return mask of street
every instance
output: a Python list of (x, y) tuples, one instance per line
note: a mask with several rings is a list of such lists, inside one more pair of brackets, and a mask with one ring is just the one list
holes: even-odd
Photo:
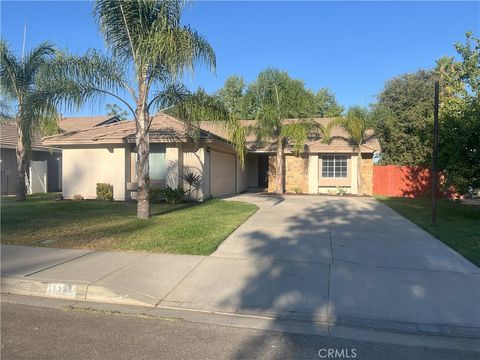
[(328, 358), (330, 348), (332, 356), (337, 349), (337, 358), (376, 359), (437, 359), (478, 359), (478, 353), (432, 348), (405, 346), (339, 339), (313, 335), (295, 334), (197, 323), (176, 319), (160, 318), (66, 308), (60, 309), (5, 303), (1, 303), (1, 334), (2, 338), (1, 355), (2, 359), (116, 359), (315, 359)]

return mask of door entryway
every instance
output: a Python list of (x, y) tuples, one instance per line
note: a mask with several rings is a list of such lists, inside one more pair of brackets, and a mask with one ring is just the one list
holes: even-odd
[(269, 159), (269, 155), (267, 154), (259, 154), (258, 157), (258, 187), (261, 188), (268, 188), (268, 177)]

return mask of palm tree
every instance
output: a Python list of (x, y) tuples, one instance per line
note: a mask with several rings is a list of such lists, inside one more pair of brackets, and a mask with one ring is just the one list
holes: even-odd
[[(284, 194), (285, 173), (284, 175), (285, 149), (287, 145), (293, 146), (294, 153), (298, 154), (303, 150), (308, 136), (314, 132), (323, 132), (323, 127), (312, 119), (310, 108), (312, 103), (311, 93), (306, 90), (303, 82), (289, 77), (287, 73), (273, 68), (268, 68), (260, 73), (256, 82), (250, 85), (245, 97), (249, 107), (254, 109), (255, 123), (244, 133), (254, 133), (259, 142), (270, 142), (275, 144), (276, 153), (275, 194)], [(286, 120), (296, 118), (296, 120)]]
[[(372, 123), (372, 116), (368, 110), (359, 106), (353, 106), (348, 109), (345, 117), (336, 119), (329, 124), (327, 131), (328, 133), (332, 127), (336, 125), (342, 127), (348, 134), (350, 142), (353, 144), (357, 152), (357, 186), (359, 194), (363, 194), (361, 170), (362, 164), (362, 146), (373, 134), (369, 133)], [(326, 136), (326, 139), (330, 140), (330, 136)]]
[(5, 41), (1, 39), (0, 44), (0, 88), (2, 96), (1, 102), (1, 121), (14, 123), (17, 127), (18, 139), (16, 147), (17, 172), (16, 181), (16, 201), (26, 200), (26, 185), (25, 176), (27, 168), (27, 158), (30, 150), (33, 134), (45, 131), (48, 127), (56, 129), (57, 112), (51, 97), (47, 96), (44, 71), (53, 58), (55, 51), (53, 45), (47, 42), (41, 43), (19, 59), (13, 52)]
[(134, 1), (96, 0), (94, 7), (94, 15), (111, 53), (110, 58), (92, 50), (84, 56), (64, 56), (56, 62), (56, 66), (52, 71), (59, 94), (58, 99), (65, 103), (78, 106), (87, 101), (95, 101), (107, 95), (112, 96), (121, 102), (131, 111), (136, 123), (136, 138), (138, 195), (137, 218), (145, 219), (150, 216), (149, 195), (149, 130), (152, 119), (152, 113), (163, 111), (172, 107), (176, 102), (188, 99), (188, 92), (176, 81), (188, 70), (193, 71), (196, 63), (201, 62), (214, 70), (216, 63), (215, 55), (212, 48), (204, 38), (188, 26), (181, 25), (181, 14), (185, 2), (178, 0), (138, 0)]

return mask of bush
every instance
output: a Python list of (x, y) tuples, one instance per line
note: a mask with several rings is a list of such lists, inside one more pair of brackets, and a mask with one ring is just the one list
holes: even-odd
[(163, 193), (163, 189), (153, 188), (152, 187), (149, 191), (149, 202), (155, 204), (161, 203), (161, 202), (165, 201), (165, 197)]
[(98, 200), (103, 200), (112, 201), (113, 199), (113, 185), (106, 183), (97, 183), (96, 186), (96, 195)]
[(82, 195), (78, 194), (74, 194), (73, 196), (73, 200), (76, 201), (80, 201), (84, 199)]
[(166, 188), (162, 189), (163, 196), (164, 196), (167, 202), (174, 205), (182, 201), (184, 196), (186, 192), (182, 187), (175, 188), (175, 189), (168, 186)]
[(183, 188), (179, 187), (180, 188), (173, 188), (169, 186), (164, 187), (166, 188), (160, 189), (154, 188), (149, 190), (149, 199), (150, 203), (158, 204), (165, 201), (173, 205), (182, 201), (184, 196), (186, 192)]

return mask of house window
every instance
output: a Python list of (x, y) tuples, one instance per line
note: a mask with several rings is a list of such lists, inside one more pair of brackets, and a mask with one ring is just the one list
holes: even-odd
[(150, 144), (149, 165), (149, 175), (150, 179), (157, 180), (165, 180), (167, 172), (165, 156), (165, 146), (156, 144)]
[(343, 155), (329, 155), (327, 156), (322, 156), (322, 177), (327, 178), (347, 178), (347, 156)]

